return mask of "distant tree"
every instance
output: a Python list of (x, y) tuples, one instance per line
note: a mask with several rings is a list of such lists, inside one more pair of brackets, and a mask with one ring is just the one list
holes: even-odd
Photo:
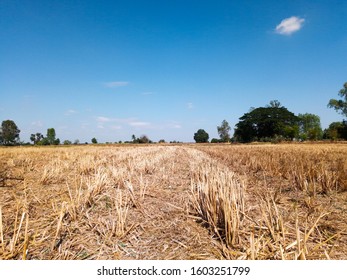
[(73, 143), (75, 145), (79, 145), (80, 144), (80, 140), (79, 139), (75, 139)]
[(4, 122), (3, 120), (0, 130), (0, 143), (4, 145), (14, 145), (19, 144), (19, 135), (20, 131), (17, 126), (13, 120), (5, 120)]
[(55, 138), (54, 145), (60, 145), (60, 140), (58, 137), (56, 140)]
[(141, 137), (137, 139), (138, 141), (136, 142), (144, 144), (152, 142), (151, 141), (146, 135), (142, 135)]
[(209, 137), (208, 133), (204, 130), (203, 129), (199, 129), (194, 135), (194, 139), (196, 142), (197, 143), (207, 143), (209, 138)]
[(91, 141), (93, 144), (97, 144), (98, 142), (96, 138), (95, 137), (91, 139)]
[(167, 142), (163, 139), (161, 139), (160, 138), (159, 143), (165, 143)]
[(43, 139), (38, 142), (37, 141), (37, 145), (50, 145), (50, 143), (47, 137), (44, 137)]
[(221, 142), (229, 142), (230, 140), (230, 132), (231, 128), (226, 120), (223, 120), (221, 126), (217, 126), (217, 130), (220, 137)]
[(70, 145), (73, 143), (69, 140), (64, 140), (63, 143), (65, 145)]
[(343, 86), (343, 87), (339, 92), (339, 96), (340, 96), (343, 98), (339, 100), (335, 99), (330, 99), (329, 104), (328, 102), (328, 107), (333, 108), (338, 112), (347, 117), (347, 81)]
[(132, 138), (133, 143), (136, 143), (136, 139), (137, 140), (135, 135), (133, 134), (131, 138)]
[(35, 145), (43, 139), (44, 137), (41, 133), (37, 133), (35, 134), (31, 134), (30, 139), (33, 143)]
[(277, 100), (274, 104), (269, 106), (256, 108), (240, 117), (240, 121), (236, 125), (234, 136), (235, 140), (243, 142), (249, 142), (264, 139), (272, 139), (279, 138), (292, 139), (297, 137), (299, 128), (298, 125), (298, 117), (297, 117), (285, 107), (278, 107), (280, 104)]
[(54, 128), (49, 128), (47, 129), (47, 133), (46, 137), (47, 141), (49, 144), (49, 145), (53, 145), (56, 144), (56, 133)]
[(322, 138), (323, 133), (321, 128), (320, 117), (317, 115), (306, 113), (304, 114), (300, 114), (298, 115), (299, 121), (299, 137), (303, 140), (318, 140)]
[(213, 138), (211, 141), (211, 143), (220, 143), (223, 142), (219, 139)]
[(328, 128), (324, 130), (323, 137), (325, 139), (337, 140), (342, 139), (347, 140), (347, 121), (342, 121), (344, 122), (334, 122), (330, 124)]

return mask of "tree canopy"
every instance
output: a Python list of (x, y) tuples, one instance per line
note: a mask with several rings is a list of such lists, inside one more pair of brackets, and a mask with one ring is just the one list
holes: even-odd
[(39, 143), (44, 137), (41, 133), (37, 132), (39, 133), (33, 134), (31, 134), (30, 139), (34, 144), (35, 145)]
[(0, 143), (4, 145), (15, 145), (19, 143), (19, 135), (20, 131), (17, 126), (13, 120), (5, 120), (4, 122), (3, 120), (0, 130)]
[(299, 128), (300, 136), (299, 134), (300, 139), (305, 140), (317, 140), (321, 139), (322, 135), (322, 131), (321, 127), (320, 118), (318, 115), (310, 114), (311, 113), (307, 113), (303, 114), (299, 114), (298, 116), (299, 120)]
[(334, 122), (330, 124), (328, 128), (324, 130), (323, 138), (327, 139), (336, 140), (342, 139), (347, 140), (347, 121), (342, 121), (344, 122)]
[(328, 107), (333, 108), (338, 112), (347, 117), (347, 81), (339, 92), (339, 96), (340, 96), (343, 98), (338, 100), (336, 99), (330, 99), (329, 104), (328, 102)]
[(221, 142), (229, 142), (230, 140), (230, 132), (231, 128), (226, 120), (223, 120), (221, 124), (221, 126), (217, 126), (217, 130), (220, 137)]
[(288, 139), (292, 139), (296, 137), (298, 133), (298, 118), (286, 108), (280, 105), (279, 101), (270, 102), (270, 106), (256, 108), (245, 114), (241, 117), (239, 122), (236, 125), (234, 136), (237, 141), (245, 142), (249, 142), (268, 138), (272, 139), (276, 137), (282, 137)]
[(196, 142), (197, 143), (207, 143), (209, 138), (209, 134), (204, 130), (203, 129), (199, 129), (194, 135), (194, 139)]

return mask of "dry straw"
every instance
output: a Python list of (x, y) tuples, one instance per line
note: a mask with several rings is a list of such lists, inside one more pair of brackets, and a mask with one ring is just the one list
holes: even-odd
[(347, 146), (342, 144), (300, 145), (285, 145), (131, 145), (51, 147), (23, 147), (0, 149), (1, 168), (6, 171), (6, 183), (3, 172), (0, 183), (0, 259), (262, 259), (347, 259), (347, 207), (345, 202), (347, 198)]

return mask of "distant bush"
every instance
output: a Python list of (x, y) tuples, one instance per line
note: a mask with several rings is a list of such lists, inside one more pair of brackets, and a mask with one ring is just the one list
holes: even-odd
[(72, 142), (68, 140), (64, 140), (63, 143), (65, 145), (71, 145), (72, 143)]

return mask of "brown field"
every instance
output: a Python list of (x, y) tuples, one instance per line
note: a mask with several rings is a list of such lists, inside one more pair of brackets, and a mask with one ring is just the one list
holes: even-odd
[(0, 148), (0, 259), (222, 259), (347, 259), (347, 144), (214, 145), (136, 145), (44, 147), (24, 147)]

